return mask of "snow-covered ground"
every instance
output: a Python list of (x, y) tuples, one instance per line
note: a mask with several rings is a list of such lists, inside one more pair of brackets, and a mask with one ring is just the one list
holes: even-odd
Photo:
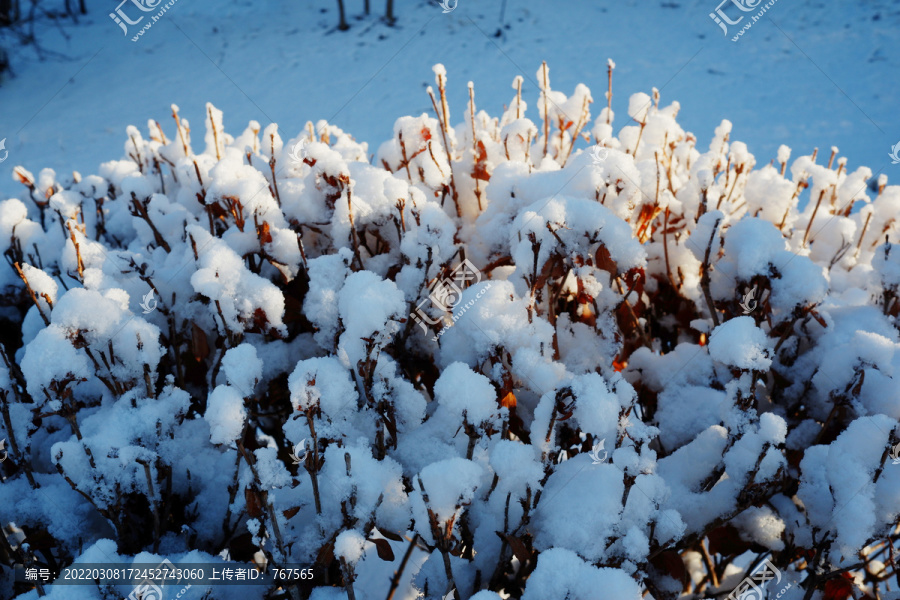
[(135, 124), (143, 131), (149, 115), (170, 126), (169, 105), (176, 102), (194, 127), (201, 127), (206, 100), (223, 109), (233, 129), (253, 120), (278, 123), (285, 140), (295, 136), (308, 120), (326, 119), (369, 144), (370, 153), (391, 134), (391, 124), (400, 115), (432, 112), (424, 87), (432, 82), (431, 66), (439, 61), (448, 67), (450, 106), (460, 114), (467, 98), (466, 81), (474, 80), (477, 105), (497, 113), (510, 96), (510, 83), (517, 74), (525, 77), (523, 95), (531, 100), (538, 94), (533, 75), (542, 60), (548, 61), (554, 88), (570, 91), (578, 81), (588, 84), (595, 93), (595, 112), (604, 102), (607, 57), (616, 60), (613, 107), (625, 119), (626, 100), (632, 93), (660, 88), (663, 102), (680, 101), (679, 122), (705, 140), (724, 117), (735, 123), (732, 139), (745, 141), (760, 165), (771, 160), (782, 142), (801, 152), (837, 145), (852, 169), (863, 164), (892, 176), (895, 169), (887, 154), (900, 137), (897, 108), (900, 62), (896, 50), (900, 4), (889, 0), (832, 1), (780, 0), (735, 43), (709, 17), (716, 0), (508, 1), (501, 37), (497, 37), (501, 2), (463, 0), (447, 15), (436, 2), (396, 0), (397, 26), (388, 28), (380, 19), (385, 2), (371, 1), (373, 15), (363, 17), (363, 0), (346, 0), (350, 30), (337, 31), (337, 3), (331, 0), (180, 0), (135, 43), (106, 14), (115, 4), (88, 0), (89, 14), (77, 25), (45, 22), (36, 31), (42, 47), (68, 57), (39, 60), (31, 48), (14, 47), (6, 37), (15, 76), (0, 84), (0, 139), (5, 138), (9, 158), (0, 165), (0, 197), (20, 191), (10, 174), (19, 163), (34, 172), (49, 166), (62, 175), (74, 169), (85, 175), (96, 172), (99, 162), (121, 155), (126, 125)]

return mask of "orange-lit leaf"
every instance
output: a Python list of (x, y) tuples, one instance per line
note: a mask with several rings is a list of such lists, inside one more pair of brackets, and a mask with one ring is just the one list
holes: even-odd
[(259, 239), (262, 244), (267, 244), (272, 242), (272, 237), (270, 233), (270, 227), (268, 222), (264, 221), (261, 226), (259, 232)]
[(487, 170), (487, 153), (483, 142), (479, 140), (476, 145), (475, 164), (473, 169), (472, 176), (475, 179), (486, 181), (490, 181), (490, 175)]
[(647, 242), (652, 233), (652, 229), (650, 226), (651, 221), (662, 211), (658, 206), (646, 204), (642, 207), (638, 220), (638, 227), (636, 232), (636, 236), (642, 244)]
[(823, 600), (845, 600), (850, 597), (853, 587), (851, 574), (845, 572), (841, 574), (841, 577), (836, 577), (828, 580), (825, 585)]
[(17, 166), (13, 170), (13, 174), (15, 179), (20, 183), (29, 187), (33, 187), (34, 183), (33, 177), (30, 177), (28, 173), (22, 168)]
[(608, 249), (605, 245), (601, 244), (596, 251), (595, 258), (597, 268), (604, 270), (615, 276), (618, 272), (618, 268), (616, 262), (611, 257), (611, 255)]

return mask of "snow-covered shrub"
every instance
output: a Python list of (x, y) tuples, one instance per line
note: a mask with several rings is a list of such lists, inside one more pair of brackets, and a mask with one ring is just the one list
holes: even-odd
[[(0, 272), (4, 325), (0, 386), (3, 434), (7, 441), (2, 498), (6, 565), (154, 559), (318, 564), (312, 598), (417, 598), (630, 599), (723, 596), (765, 558), (798, 598), (876, 596), (892, 572), (900, 506), (900, 467), (896, 465), (900, 410), (900, 189), (881, 176), (869, 196), (870, 169), (813, 153), (791, 161), (787, 146), (762, 168), (723, 120), (706, 147), (677, 124), (678, 103), (661, 107), (659, 92), (631, 96), (627, 123), (614, 135), (611, 101), (592, 120), (590, 89), (580, 84), (570, 96), (551, 88), (546, 64), (535, 74), (541, 90), (530, 119), (517, 77), (510, 106), (497, 118), (475, 108), (474, 88), (460, 124), (451, 127), (444, 68), (437, 65), (433, 116), (401, 117), (369, 163), (369, 147), (323, 120), (285, 142), (275, 124), (227, 134), (221, 112), (208, 104), (202, 152), (173, 105), (174, 129), (151, 119), (146, 136), (129, 126), (124, 158), (101, 164), (97, 175), (15, 172), (24, 193), (0, 202), (0, 245), (9, 267)], [(198, 584), (183, 598), (281, 598), (279, 590), (213, 591)], [(99, 586), (83, 597), (111, 599), (116, 591)], [(4, 598), (30, 589), (5, 583)], [(51, 597), (68, 597), (68, 588), (49, 586)]]

